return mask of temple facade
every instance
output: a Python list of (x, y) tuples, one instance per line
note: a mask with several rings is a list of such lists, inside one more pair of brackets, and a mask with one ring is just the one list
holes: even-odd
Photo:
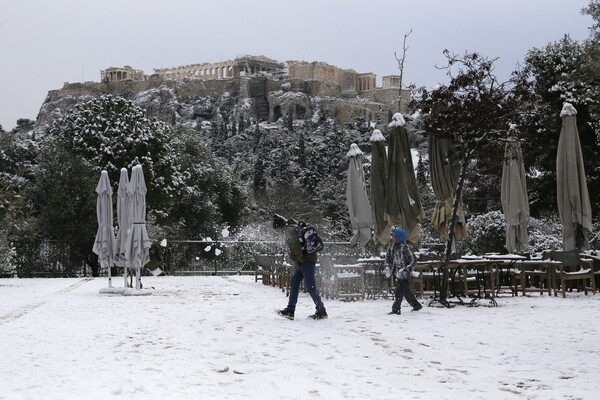
[(123, 67), (110, 67), (105, 70), (101, 70), (101, 82), (108, 82), (130, 80), (144, 80), (145, 76), (143, 71), (134, 69), (130, 66), (127, 65)]

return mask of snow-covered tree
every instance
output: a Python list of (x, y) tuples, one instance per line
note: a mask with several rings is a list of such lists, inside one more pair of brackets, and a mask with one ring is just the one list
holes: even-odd
[(85, 263), (92, 271), (93, 276), (98, 276), (99, 272), (97, 257), (92, 251), (92, 244), (97, 231), (96, 198), (95, 188), (100, 174), (93, 173), (94, 165), (82, 155), (73, 153), (64, 142), (55, 137), (46, 139), (40, 150), (34, 177), (34, 183), (28, 195), (34, 206), (32, 212), (34, 220), (25, 233), (18, 239), (17, 250), (24, 261), (33, 254), (41, 252), (44, 243), (49, 240), (58, 252), (67, 255), (69, 262), (66, 268), (77, 267)]
[[(430, 92), (421, 88), (420, 105), (424, 113), (425, 128), (428, 135), (444, 136), (452, 138), (460, 160), (460, 170), (458, 183), (456, 187), (452, 221), (456, 221), (456, 214), (459, 202), (466, 188), (478, 188), (482, 185), (466, 181), (469, 167), (476, 166), (478, 171), (489, 170), (498, 174), (503, 152), (502, 138), (506, 137), (510, 124), (518, 124), (530, 108), (530, 92), (526, 75), (518, 71), (514, 72), (509, 80), (501, 83), (494, 73), (494, 60), (486, 58), (478, 53), (466, 53), (460, 56), (444, 51), (447, 63), (445, 68), (451, 83), (439, 87)], [(450, 233), (446, 251), (449, 258), (454, 229), (450, 227)], [(478, 179), (478, 174), (470, 174), (469, 179)], [(496, 167), (485, 168), (486, 164)], [(492, 186), (499, 187), (499, 181)]]
[[(536, 173), (530, 178), (530, 202), (532, 214), (544, 214), (556, 211), (555, 191), (555, 160), (562, 120), (559, 116), (564, 102), (572, 103), (577, 110), (577, 123), (588, 182), (588, 188), (591, 194), (600, 190), (600, 161), (597, 156), (596, 151), (600, 138), (600, 59), (600, 36), (597, 28), (600, 21), (600, 2), (592, 1), (586, 10), (597, 21), (589, 39), (581, 43), (574, 40), (567, 36), (540, 49), (535, 48), (529, 51), (525, 59), (525, 65), (534, 82), (535, 93), (539, 97), (535, 113), (528, 123), (525, 132), (529, 141), (523, 149), (526, 164), (532, 166)], [(600, 205), (600, 200), (591, 198), (593, 208)]]
[(182, 182), (181, 174), (177, 167), (176, 155), (171, 147), (168, 126), (162, 122), (146, 118), (144, 110), (124, 98), (107, 95), (90, 101), (77, 104), (65, 117), (53, 124), (50, 135), (57, 137), (68, 146), (73, 154), (84, 157), (89, 163), (93, 173), (98, 175), (102, 169), (107, 170), (111, 181), (115, 186), (118, 182), (121, 167), (129, 169), (138, 163), (142, 165), (148, 190), (147, 201), (149, 209), (160, 213), (179, 189)]
[(173, 149), (179, 154), (177, 168), (181, 171), (183, 187), (174, 198), (168, 210), (168, 217), (161, 219), (161, 223), (169, 226), (172, 235), (186, 239), (197, 239), (204, 236), (215, 236), (222, 226), (230, 226), (233, 231), (237, 230), (244, 221), (247, 211), (247, 195), (241, 182), (226, 162), (214, 156), (205, 142), (197, 134), (181, 129), (176, 129), (176, 135), (173, 139)]
[(25, 134), (17, 133), (8, 133), (4, 131), (0, 133), (0, 259), (10, 263), (14, 254), (14, 242), (19, 234), (25, 230), (29, 222), (29, 216), (32, 205), (32, 200), (27, 194), (31, 184), (32, 171), (37, 153), (37, 146)]

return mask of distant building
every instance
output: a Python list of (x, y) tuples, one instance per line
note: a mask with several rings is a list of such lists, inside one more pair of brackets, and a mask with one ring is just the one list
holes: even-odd
[[(377, 75), (371, 72), (359, 73), (352, 69), (345, 69), (322, 62), (310, 62), (289, 60), (284, 63), (261, 55), (256, 56), (244, 55), (231, 60), (212, 63), (193, 64), (168, 68), (154, 68), (154, 75), (166, 80), (189, 79), (212, 80), (219, 80), (243, 77), (262, 76), (274, 79), (284, 79), (288, 78), (306, 81), (315, 81), (339, 87), (338, 94), (347, 97), (359, 96), (398, 108), (398, 104), (400, 92), (400, 76), (396, 75), (383, 76), (381, 88), (376, 85)], [(142, 80), (147, 79), (142, 70), (135, 70), (129, 66), (121, 68), (111, 67), (101, 72), (101, 82), (108, 82), (130, 80)], [(405, 110), (410, 100), (410, 91), (403, 89), (401, 110)]]
[(137, 81), (146, 79), (143, 70), (137, 70), (132, 68), (131, 66), (126, 65), (122, 68), (116, 67), (110, 67), (105, 70), (101, 70), (101, 82), (108, 82), (130, 80), (135, 80)]
[(285, 65), (275, 60), (260, 55), (258, 56), (242, 56), (235, 59), (213, 63), (194, 64), (169, 68), (155, 68), (154, 73), (160, 76), (164, 79), (180, 79), (184, 78), (193, 79), (212, 80), (254, 75), (261, 75), (273, 77), (284, 75)]

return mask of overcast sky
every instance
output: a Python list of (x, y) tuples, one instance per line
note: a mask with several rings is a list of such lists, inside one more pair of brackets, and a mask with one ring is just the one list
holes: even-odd
[(427, 86), (446, 81), (444, 73), (434, 67), (444, 63), (443, 49), (461, 54), (467, 51), (477, 51), (490, 58), (499, 57), (496, 74), (504, 80), (532, 47), (540, 48), (569, 34), (573, 39), (581, 41), (589, 36), (590, 17), (579, 12), (589, 0), (306, 0), (299, 1), (271, 0), (238, 1), (231, 0), (2, 0), (0, 8), (0, 124), (7, 130), (13, 129), (18, 118), (35, 119), (48, 91), (62, 88), (64, 82), (99, 81), (101, 69), (129, 65), (148, 74), (159, 68), (232, 59), (241, 55), (263, 55), (281, 61), (291, 60), (322, 61), (344, 68), (377, 74), (377, 84), (381, 86), (381, 76), (399, 74), (394, 52), (401, 54), (403, 34), (410, 32), (403, 82)]

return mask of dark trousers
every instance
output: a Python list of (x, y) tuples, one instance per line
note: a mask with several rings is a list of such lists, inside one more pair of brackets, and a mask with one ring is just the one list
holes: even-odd
[(304, 283), (307, 290), (315, 304), (318, 311), (324, 310), (325, 308), (317, 289), (315, 281), (315, 267), (316, 263), (311, 261), (307, 261), (300, 263), (300, 268), (290, 277), (290, 291), (288, 303), (288, 309), (295, 310), (299, 292), (300, 283), (304, 278)]
[(409, 284), (409, 280), (404, 279), (402, 280), (397, 280), (394, 295), (395, 293), (395, 300), (392, 306), (392, 311), (399, 312), (401, 308), (401, 303), (405, 297), (410, 305), (414, 308), (418, 308), (422, 307), (410, 289)]

